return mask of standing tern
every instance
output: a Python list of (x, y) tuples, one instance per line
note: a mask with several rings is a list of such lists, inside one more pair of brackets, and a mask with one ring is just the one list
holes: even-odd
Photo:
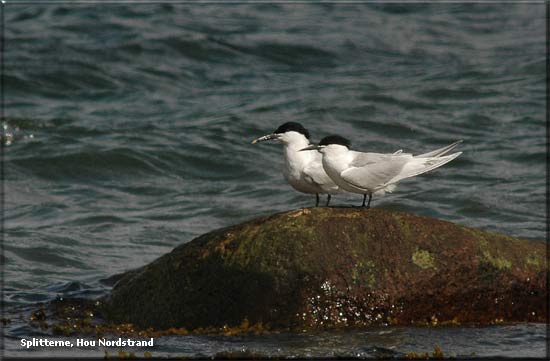
[(321, 161), (322, 155), (317, 152), (300, 152), (301, 149), (310, 145), (309, 139), (310, 137), (309, 131), (300, 124), (295, 122), (287, 122), (278, 127), (273, 133), (263, 136), (252, 141), (252, 144), (269, 140), (274, 140), (284, 144), (284, 154), (285, 164), (283, 172), (285, 178), (293, 188), (300, 192), (316, 195), (316, 206), (319, 206), (319, 194), (328, 194), (326, 206), (329, 205), (332, 194), (338, 193), (338, 187), (325, 172)]
[(334, 135), (323, 138), (318, 144), (306, 147), (300, 150), (318, 150), (322, 155), (323, 168), (330, 177), (340, 188), (349, 192), (363, 194), (363, 201), (362, 205), (364, 208), (367, 194), (369, 198), (366, 207), (370, 209), (370, 204), (373, 193), (382, 194), (393, 191), (399, 181), (430, 171), (447, 163), (459, 156), (462, 152), (445, 155), (463, 141), (460, 140), (450, 145), (430, 152), (415, 156), (411, 154), (400, 151), (390, 154), (357, 152), (349, 149), (351, 144), (349, 140), (338, 135)]

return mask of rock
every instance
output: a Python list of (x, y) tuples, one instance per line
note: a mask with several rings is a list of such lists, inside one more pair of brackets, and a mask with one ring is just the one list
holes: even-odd
[(199, 328), (258, 324), (271, 329), (305, 330), (390, 324), (394, 325), (489, 324), (504, 322), (546, 322), (545, 305), (547, 291), (545, 285), (545, 242), (523, 240), (487, 231), (469, 228), (445, 221), (382, 209), (340, 208), (307, 208), (272, 215), (208, 233), (180, 246), (143, 268), (129, 272), (120, 279), (104, 302), (104, 314), (111, 321), (161, 329), (181, 327), (191, 330)]

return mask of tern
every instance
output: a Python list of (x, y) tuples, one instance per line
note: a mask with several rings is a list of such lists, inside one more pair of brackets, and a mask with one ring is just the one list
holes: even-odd
[(283, 171), (284, 177), (293, 188), (300, 192), (316, 195), (316, 206), (319, 206), (319, 194), (328, 194), (326, 206), (330, 205), (331, 195), (339, 192), (339, 188), (326, 173), (322, 164), (322, 155), (317, 152), (300, 152), (301, 149), (310, 145), (309, 139), (310, 137), (309, 131), (300, 124), (295, 122), (287, 122), (278, 127), (273, 133), (263, 136), (252, 141), (252, 144), (269, 140), (274, 140), (284, 144), (284, 153), (285, 165)]
[(424, 173), (439, 167), (451, 161), (463, 153), (457, 152), (449, 155), (445, 155), (463, 141), (457, 141), (450, 145), (433, 151), (415, 156), (408, 153), (403, 153), (401, 149), (394, 153), (387, 154), (375, 153), (367, 153), (350, 150), (351, 141), (337, 134), (323, 138), (317, 145), (311, 145), (300, 150), (318, 150), (322, 155), (323, 168), (332, 180), (342, 189), (349, 192), (363, 194), (363, 208), (368, 195), (368, 203), (366, 207), (370, 209), (370, 204), (373, 193), (382, 194), (393, 191), (399, 181)]

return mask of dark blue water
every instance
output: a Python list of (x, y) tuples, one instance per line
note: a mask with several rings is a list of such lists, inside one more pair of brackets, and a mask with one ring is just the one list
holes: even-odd
[[(310, 129), (314, 140), (335, 132), (351, 139), (356, 150), (383, 152), (402, 150), (419, 154), (463, 138), (462, 156), (438, 170), (402, 183), (394, 194), (372, 200), (374, 205), (433, 217), (529, 239), (544, 239), (545, 189), (545, 11), (544, 4), (318, 4), (79, 4), (9, 4), (4, 7), (6, 48), (5, 65), (5, 293), (8, 309), (50, 300), (57, 295), (95, 297), (107, 291), (97, 280), (148, 263), (181, 243), (210, 230), (275, 212), (314, 204), (314, 197), (293, 191), (283, 180), (281, 146), (262, 143), (252, 147), (250, 140), (270, 132), (285, 121), (298, 121)], [(482, 328), (430, 329), (386, 329), (361, 332), (238, 338), (168, 337), (159, 340), (152, 355), (210, 356), (219, 352), (244, 349), (266, 355), (291, 356), (351, 355), (376, 356), (381, 349), (396, 357), (406, 352), (432, 351), (437, 343), (446, 354), (467, 355), (543, 356), (545, 329), (538, 324)], [(23, 356), (17, 340), (35, 331), (14, 324), (8, 331), (7, 355)], [(361, 204), (360, 195), (339, 195), (333, 198), (334, 205)], [(84, 351), (40, 349), (29, 355), (81, 355)], [(84, 352), (102, 357), (103, 349)]]

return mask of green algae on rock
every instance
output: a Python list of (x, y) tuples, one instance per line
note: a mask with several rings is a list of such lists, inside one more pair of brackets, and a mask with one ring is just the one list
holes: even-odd
[(454, 325), (466, 323), (487, 324), (499, 322), (545, 322), (545, 242), (523, 240), (491, 232), (469, 228), (444, 221), (381, 209), (341, 208), (305, 208), (264, 217), (208, 233), (180, 246), (146, 266), (129, 272), (120, 279), (104, 302), (103, 312), (110, 321), (163, 329), (174, 327), (189, 329), (243, 325), (243, 321), (252, 325), (260, 324), (269, 329), (313, 330), (388, 324), (403, 325)]

